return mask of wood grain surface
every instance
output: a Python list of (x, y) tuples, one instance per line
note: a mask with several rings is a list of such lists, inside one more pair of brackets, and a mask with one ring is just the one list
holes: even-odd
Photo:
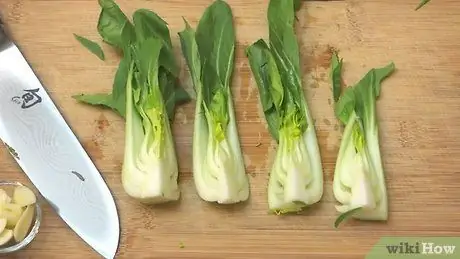
[[(99, 8), (96, 0), (0, 0), (0, 12), (14, 39), (20, 47), (107, 181), (119, 208), (122, 234), (117, 258), (290, 258), (363, 258), (380, 237), (386, 235), (409, 236), (460, 236), (460, 114), (460, 6), (456, 0), (435, 0), (415, 13), (418, 0), (396, 1), (383, 0), (309, 1), (300, 12), (297, 27), (301, 47), (304, 89), (315, 118), (325, 175), (324, 197), (320, 203), (304, 214), (279, 217), (268, 215), (266, 193), (268, 173), (276, 147), (270, 137), (259, 109), (257, 90), (242, 50), (256, 39), (267, 36), (266, 11), (268, 0), (229, 0), (234, 12), (238, 44), (233, 88), (242, 146), (251, 185), (250, 202), (234, 206), (218, 206), (200, 201), (191, 178), (192, 137), (194, 102), (178, 108), (174, 129), (179, 156), (182, 197), (180, 203), (157, 207), (143, 206), (125, 194), (120, 183), (120, 173), (123, 156), (124, 122), (110, 111), (78, 104), (71, 98), (72, 94), (109, 91), (118, 62), (116, 54), (103, 44), (108, 59), (104, 63), (92, 55), (73, 38), (74, 32), (100, 42), (96, 29)], [(385, 81), (378, 105), (383, 159), (390, 201), (390, 217), (387, 223), (349, 221), (338, 230), (332, 228), (336, 215), (331, 183), (341, 133), (332, 111), (329, 75), (329, 62), (332, 48), (338, 49), (345, 61), (344, 79), (349, 85), (357, 81), (371, 68), (394, 61), (398, 71)], [(65, 258), (100, 258), (71, 231), (49, 206), (45, 205), (44, 222), (36, 239), (25, 251), (4, 258), (36, 259)], [(149, 8), (159, 13), (170, 25), (176, 50), (179, 55), (177, 32), (183, 28), (182, 15), (195, 25), (210, 0), (119, 0), (120, 7), (129, 14), (139, 7)], [(0, 179), (29, 181), (3, 147), (0, 151)], [(191, 88), (182, 58), (183, 80)]]

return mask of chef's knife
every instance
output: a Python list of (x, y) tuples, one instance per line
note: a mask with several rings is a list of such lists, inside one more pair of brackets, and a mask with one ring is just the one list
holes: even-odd
[(6, 33), (0, 20), (0, 139), (10, 150), (16, 161), (40, 193), (51, 205), (62, 219), (87, 243), (96, 251), (105, 258), (113, 258), (118, 247), (119, 237), (119, 221), (115, 202), (104, 180), (73, 132), (66, 122), (19, 49)]

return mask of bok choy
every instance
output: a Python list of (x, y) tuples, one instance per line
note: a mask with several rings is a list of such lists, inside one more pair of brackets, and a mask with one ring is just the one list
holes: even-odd
[(388, 214), (387, 193), (380, 149), (378, 120), (376, 110), (376, 103), (381, 91), (381, 84), (384, 79), (391, 75), (395, 68), (394, 62), (384, 67), (370, 70), (358, 83), (351, 87), (347, 87), (342, 92), (341, 77), (341, 72), (344, 61), (335, 53), (332, 58), (331, 76), (333, 88), (334, 108), (335, 115), (345, 127), (341, 142), (334, 172), (333, 187), (334, 197), (341, 204), (335, 207), (340, 214), (335, 223), (336, 228), (344, 220), (349, 217), (364, 220), (387, 220)]
[(270, 0), (268, 8), (269, 44), (260, 39), (247, 48), (246, 53), (249, 60), (251, 70), (256, 82), (266, 121), (271, 135), (278, 145), (275, 158), (271, 169), (268, 186), (268, 198), (269, 210), (277, 214), (302, 211), (305, 207), (320, 201), (323, 193), (323, 174), (321, 158), (315, 130), (314, 122), (307, 103), (302, 87), (299, 48), (294, 28), (295, 12), (300, 6), (300, 1), (286, 0)]
[(179, 68), (176, 62), (167, 25), (156, 13), (145, 9), (138, 9), (132, 14), (133, 22), (130, 21), (113, 0), (100, 0), (101, 11), (98, 22), (98, 32), (106, 43), (121, 51), (123, 57), (119, 64), (111, 93), (83, 94), (73, 96), (77, 100), (86, 104), (111, 108), (125, 119), (125, 136), (124, 159), (122, 169), (122, 184), (127, 194), (137, 199), (141, 202), (149, 204), (162, 203), (179, 199), (180, 193), (178, 186), (178, 167), (173, 136), (171, 126), (176, 106), (190, 100), (190, 96), (179, 84), (178, 76)]
[(193, 142), (193, 175), (198, 194), (205, 201), (226, 204), (236, 203), (247, 200), (249, 196), (249, 183), (241, 150), (231, 90), (235, 53), (235, 32), (233, 26), (233, 16), (230, 6), (222, 0), (216, 0), (205, 10), (197, 26), (196, 32), (184, 18), (185, 27), (179, 34), (183, 55), (186, 61), (196, 94), (196, 103)]

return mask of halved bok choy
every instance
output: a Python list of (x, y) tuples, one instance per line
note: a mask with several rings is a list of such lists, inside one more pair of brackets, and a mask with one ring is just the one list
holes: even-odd
[(334, 112), (336, 116), (345, 127), (342, 138), (334, 171), (333, 192), (336, 199), (340, 204), (335, 207), (340, 214), (335, 223), (335, 228), (348, 217), (364, 220), (375, 220), (386, 221), (388, 216), (388, 202), (384, 171), (382, 163), (382, 158), (380, 150), (379, 127), (376, 109), (376, 101), (380, 94), (382, 81), (394, 72), (395, 66), (393, 62), (384, 67), (370, 70), (360, 81), (342, 91), (341, 76), (343, 60), (334, 52), (331, 63), (331, 74), (334, 103)]
[(247, 48), (246, 53), (249, 60), (251, 70), (257, 84), (260, 100), (268, 127), (272, 137), (277, 143), (276, 155), (270, 173), (268, 187), (268, 202), (270, 211), (279, 214), (301, 211), (305, 208), (320, 201), (323, 193), (323, 171), (319, 147), (315, 130), (314, 121), (310, 112), (302, 87), (299, 48), (294, 28), (295, 12), (299, 8), (300, 1), (286, 0), (270, 0), (268, 9), (269, 42), (260, 39)]

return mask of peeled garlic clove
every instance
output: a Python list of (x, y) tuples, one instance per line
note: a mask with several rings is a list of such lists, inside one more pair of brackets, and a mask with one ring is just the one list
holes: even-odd
[(27, 206), (27, 207), (18, 221), (14, 229), (14, 238), (16, 242), (21, 242), (27, 235), (32, 224), (35, 212), (35, 207), (31, 205)]
[(3, 229), (5, 230), (1, 233), (0, 234), (0, 246), (4, 245), (10, 241), (13, 237), (13, 230), (7, 229)]
[(5, 218), (7, 219), (7, 223), (6, 227), (10, 228), (14, 228), (21, 216), (23, 212), (23, 208), (19, 205), (14, 203), (10, 203), (6, 204), (1, 204), (0, 207), (0, 216), (1, 218)]
[(18, 186), (14, 189), (13, 198), (13, 202), (23, 207), (33, 204), (36, 202), (36, 197), (32, 190), (25, 186)]
[(0, 190), (0, 204), (9, 203), (11, 202), (11, 196), (10, 198), (8, 194), (7, 194), (5, 190), (1, 189)]
[(1, 233), (5, 230), (7, 222), (7, 219), (5, 218), (0, 218), (0, 233)]

